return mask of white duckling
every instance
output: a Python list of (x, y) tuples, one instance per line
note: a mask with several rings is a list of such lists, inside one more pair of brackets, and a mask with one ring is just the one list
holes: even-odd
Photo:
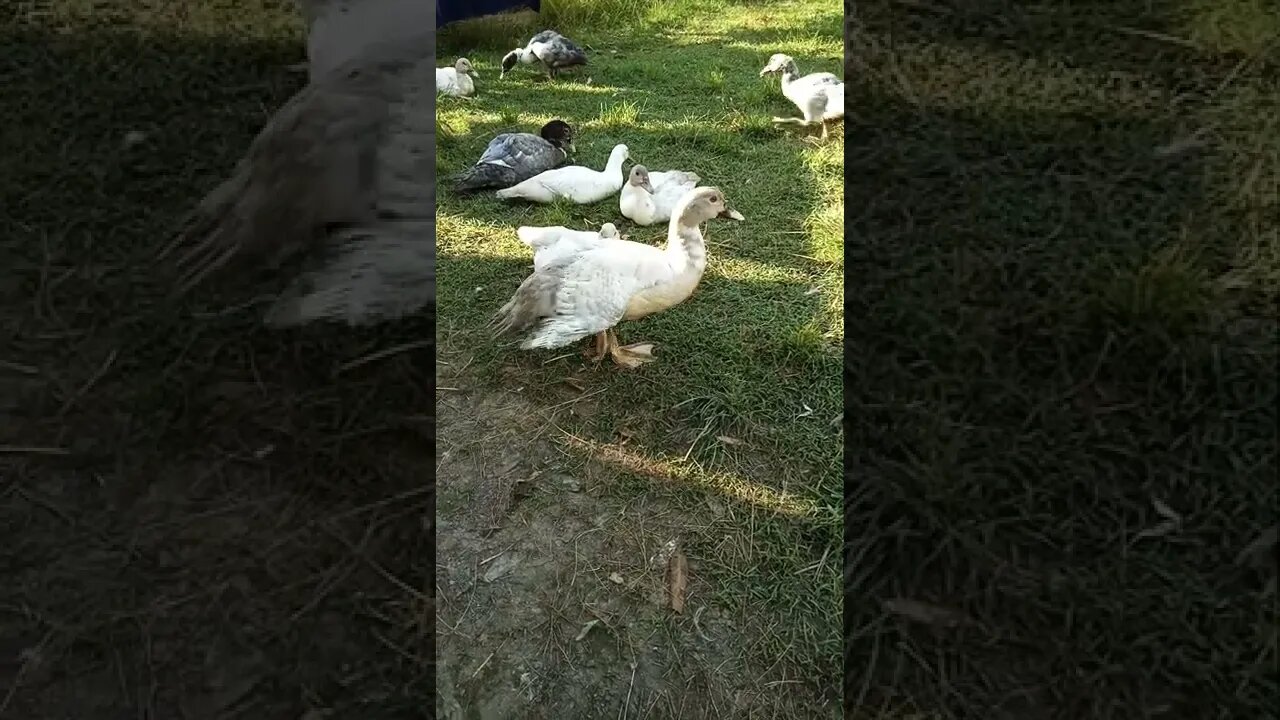
[(590, 204), (601, 200), (619, 191), (623, 183), (622, 165), (629, 157), (628, 147), (624, 144), (617, 144), (612, 150), (605, 168), (601, 172), (579, 165), (565, 166), (545, 171), (514, 186), (497, 191), (496, 196), (503, 199), (522, 199), (539, 203), (550, 203), (564, 198), (576, 204)]
[(466, 57), (458, 59), (452, 67), (436, 68), (435, 72), (436, 92), (455, 97), (466, 97), (475, 93), (475, 84), (473, 78), (479, 75)]
[(816, 124), (822, 124), (822, 139), (828, 137), (828, 122), (842, 120), (844, 116), (844, 83), (834, 74), (827, 72), (819, 72), (801, 76), (793, 58), (780, 52), (771, 56), (767, 64), (760, 72), (760, 77), (775, 73), (781, 73), (781, 87), (783, 94), (797, 106), (802, 114), (802, 119), (774, 117), (773, 121), (778, 124), (796, 124), (810, 127)]
[(520, 347), (526, 349), (546, 349), (562, 347), (594, 334), (596, 341), (593, 359), (598, 362), (608, 353), (618, 365), (630, 369), (653, 360), (653, 343), (643, 342), (619, 347), (613, 328), (621, 321), (638, 319), (673, 307), (690, 297), (699, 283), (706, 266), (706, 246), (699, 225), (717, 217), (744, 220), (743, 216), (729, 207), (723, 193), (717, 187), (701, 187), (688, 192), (677, 205), (670, 222), (665, 249), (620, 239), (603, 239), (575, 245), (573, 240), (564, 241), (574, 246), (563, 252), (554, 244), (542, 247), (542, 262), (535, 257), (535, 269), (494, 317), (493, 323), (498, 335), (517, 333), (527, 334)]
[(635, 165), (631, 170), (627, 182), (621, 190), (619, 204), (622, 215), (642, 226), (668, 221), (678, 201), (702, 179), (695, 173), (682, 171), (650, 172), (644, 165)]

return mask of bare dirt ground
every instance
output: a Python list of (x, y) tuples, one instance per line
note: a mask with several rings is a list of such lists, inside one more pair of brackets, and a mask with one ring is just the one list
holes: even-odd
[(529, 398), (517, 384), (502, 391), (478, 384), (466, 374), (467, 354), (442, 352), (440, 362), (437, 560), (438, 692), (442, 718), (771, 718), (818, 717), (814, 697), (799, 679), (787, 681), (750, 660), (752, 628), (761, 618), (729, 616), (709, 602), (698, 565), (715, 559), (690, 554), (683, 612), (671, 608), (669, 567), (672, 552), (687, 553), (685, 541), (725, 509), (711, 505), (679, 508), (643, 494), (625, 499), (609, 487), (619, 480), (620, 468), (604, 457), (578, 462), (563, 450), (565, 438), (556, 421), (559, 414), (589, 415), (594, 412), (590, 396), (566, 385), (561, 398)]

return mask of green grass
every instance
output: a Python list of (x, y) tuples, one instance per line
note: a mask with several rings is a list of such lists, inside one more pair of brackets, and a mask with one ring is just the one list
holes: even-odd
[[(1277, 292), (1280, 159), (1276, 144), (1280, 86), (1274, 2), (1045, 3), (943, 2), (865, 4), (852, 54), (847, 195), (850, 201), (845, 386), (850, 416), (849, 578), (847, 703), (867, 713), (886, 707), (950, 717), (1195, 718), (1275, 717), (1277, 605), (1263, 593), (1268, 577), (1235, 563), (1237, 553), (1277, 520)], [(963, 628), (944, 629), (937, 613), (886, 609), (889, 597), (937, 605), (972, 622)], [(1173, 532), (1140, 536), (1165, 522), (1157, 501), (1182, 517)]]
[[(727, 3), (548, 3), (548, 16), (533, 22), (489, 19), (448, 29), (439, 37), (438, 58), (469, 57), (481, 73), (476, 99), (438, 101), (437, 178), (448, 178), (474, 162), (494, 133), (512, 130), (534, 131), (547, 120), (561, 117), (576, 128), (577, 163), (600, 168), (616, 142), (629, 145), (632, 160), (655, 170), (692, 170), (723, 190), (746, 223), (713, 222), (708, 229), (711, 261), (694, 297), (670, 311), (620, 327), (620, 339), (658, 342), (660, 361), (632, 374), (604, 366), (584, 380), (603, 391), (600, 413), (561, 428), (588, 443), (567, 448), (578, 459), (598, 455), (624, 427), (630, 435), (629, 449), (673, 483), (657, 485), (643, 472), (623, 473), (619, 494), (659, 493), (695, 509), (706, 496), (729, 500), (734, 512), (697, 535), (719, 603), (762, 620), (761, 658), (794, 662), (817, 685), (834, 692), (834, 668), (839, 659), (840, 434), (843, 267), (843, 143), (837, 137), (818, 147), (771, 126), (771, 116), (798, 114), (771, 79), (757, 77), (770, 53), (789, 52), (804, 71), (839, 71), (842, 51), (840, 10), (832, 3), (809, 0), (765, 5)], [(665, 227), (635, 228), (619, 214), (616, 196), (588, 207), (508, 205), (486, 195), (459, 199), (443, 183), (438, 193), (439, 318), (442, 347), (467, 348), (476, 377), (495, 386), (548, 386), (585, 366), (576, 349), (528, 355), (490, 342), (483, 326), (528, 272), (529, 252), (514, 236), (517, 225), (563, 225), (583, 229), (613, 221), (634, 240), (657, 244), (665, 240)], [(592, 48), (591, 64), (579, 77), (548, 84), (523, 67), (499, 82), (500, 55), (545, 24)], [(725, 535), (754, 551), (733, 560), (714, 557)], [(598, 22), (619, 15), (631, 22)], [(501, 371), (517, 366), (516, 380)]]

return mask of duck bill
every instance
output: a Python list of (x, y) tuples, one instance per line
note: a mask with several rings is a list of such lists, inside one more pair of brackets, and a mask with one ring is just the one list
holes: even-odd
[(726, 208), (725, 210), (718, 214), (718, 217), (741, 221), (745, 220), (744, 216), (734, 209)]
[(763, 77), (765, 76), (771, 72), (770, 68), (766, 67), (759, 72), (759, 77)]
[(567, 146), (568, 152), (572, 153), (576, 152), (576, 148), (574, 142), (570, 141)]
[(641, 185), (642, 189), (643, 188), (651, 194), (655, 193), (654, 192), (654, 188), (649, 180), (645, 180)]

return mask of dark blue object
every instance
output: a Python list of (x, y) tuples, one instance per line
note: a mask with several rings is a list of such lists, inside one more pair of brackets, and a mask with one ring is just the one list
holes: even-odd
[(436, 11), (436, 24), (437, 28), (450, 23), (470, 18), (477, 17), (523, 8), (528, 8), (540, 13), (541, 0), (437, 0)]

